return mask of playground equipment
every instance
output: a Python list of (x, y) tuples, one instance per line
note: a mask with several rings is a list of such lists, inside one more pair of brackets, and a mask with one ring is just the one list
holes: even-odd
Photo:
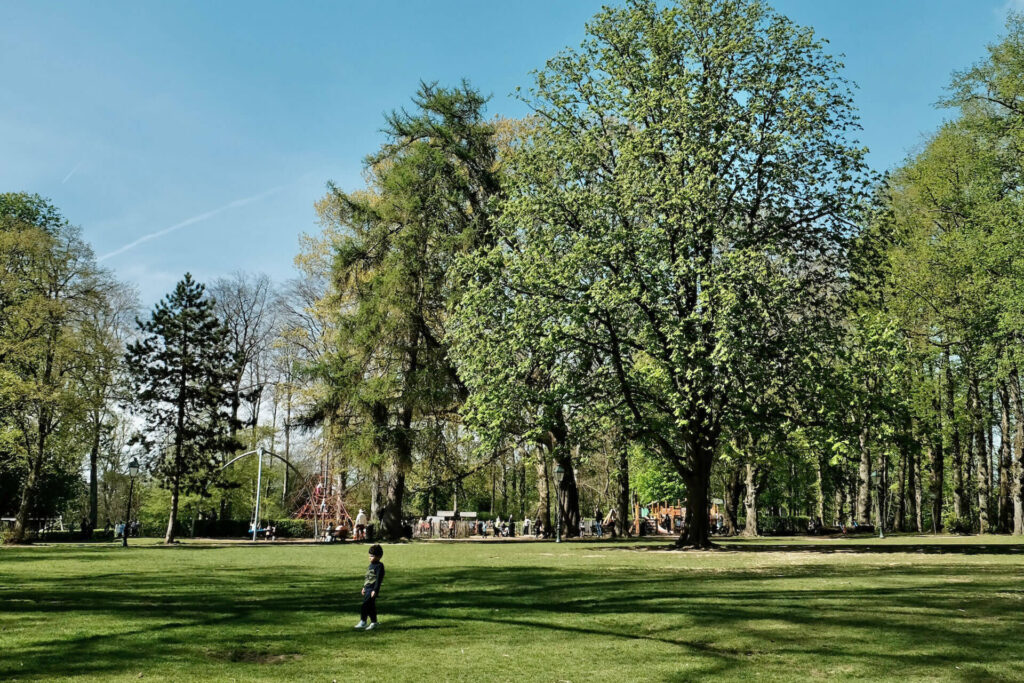
[[(344, 523), (352, 528), (352, 520), (343, 501), (344, 489), (332, 474), (329, 461), (326, 459), (321, 462), (319, 472), (303, 480), (302, 492), (306, 501), (294, 516), (295, 519), (304, 519), (314, 521), (314, 538), (319, 538), (321, 531), (330, 523)], [(264, 456), (276, 458), (290, 468), (301, 478), (302, 474), (287, 458), (262, 447), (242, 453), (221, 466), (221, 470), (248, 456), (256, 455), (258, 460), (255, 504), (250, 528), (254, 542), (260, 532), (265, 530), (260, 528), (260, 516), (262, 485), (262, 473)]]
[(278, 459), (301, 476), (301, 472), (291, 463), (285, 458), (260, 446), (256, 449), (245, 452), (237, 456), (226, 463), (218, 469), (222, 470), (247, 456), (258, 455), (257, 483), (256, 484), (256, 497), (251, 526), (253, 541), (257, 541), (257, 535), (261, 530), (259, 527), (262, 486), (262, 473), (264, 454)]
[[(677, 499), (674, 506), (667, 501), (658, 501), (642, 506), (638, 503), (634, 504), (632, 531), (633, 535), (654, 535), (663, 534), (674, 535), (681, 532), (686, 520), (686, 510), (684, 504)], [(715, 519), (719, 514), (717, 499), (712, 505), (708, 514)]]
[(314, 538), (320, 538), (321, 532), (330, 525), (345, 524), (349, 530), (354, 528), (353, 519), (349, 513), (344, 501), (346, 491), (339, 478), (333, 474), (329, 461), (325, 458), (320, 464), (319, 472), (305, 480), (306, 501), (293, 517), (312, 521), (314, 526)]

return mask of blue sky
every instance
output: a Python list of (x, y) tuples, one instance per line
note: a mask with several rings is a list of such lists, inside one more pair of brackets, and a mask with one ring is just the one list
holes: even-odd
[[(263, 272), (280, 281), (292, 276), (298, 234), (317, 230), (313, 205), (330, 179), (347, 188), (359, 187), (362, 158), (379, 145), (382, 113), (406, 103), (420, 79), (453, 83), (464, 77), (493, 97), (490, 113), (517, 116), (525, 111), (509, 94), (561, 47), (580, 43), (584, 23), (602, 3), (578, 0), (327, 2), (28, 2), (0, 1), (0, 191), (29, 191), (49, 197), (83, 232), (107, 267), (139, 287), (144, 305), (152, 305), (188, 270), (205, 282), (236, 270)], [(846, 76), (859, 85), (856, 94), (872, 165), (879, 170), (895, 165), (949, 114), (933, 107), (952, 71), (972, 64), (1001, 32), (1008, 8), (1024, 8), (1023, 0), (776, 0), (772, 6), (830, 41), (831, 51), (845, 54)]]

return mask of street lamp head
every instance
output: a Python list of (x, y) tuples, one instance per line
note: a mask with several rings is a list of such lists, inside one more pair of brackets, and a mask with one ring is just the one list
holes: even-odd
[(561, 476), (563, 475), (565, 470), (561, 464), (558, 464), (554, 470), (556, 475)]
[(137, 458), (132, 458), (128, 465), (129, 476), (133, 478), (137, 476), (139, 471), (139, 464)]

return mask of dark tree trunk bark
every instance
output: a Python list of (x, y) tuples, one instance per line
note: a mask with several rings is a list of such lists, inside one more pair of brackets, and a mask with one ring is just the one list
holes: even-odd
[(931, 508), (932, 522), (932, 533), (939, 533), (943, 527), (942, 519), (944, 500), (944, 469), (945, 465), (941, 399), (942, 399), (941, 389), (932, 396), (932, 403), (935, 422), (930, 440), (931, 444), (931, 456), (930, 460), (932, 504)]
[(1018, 373), (1014, 367), (1008, 379), (1010, 398), (1013, 408), (1015, 424), (1014, 450), (1011, 469), (1011, 497), (1014, 511), (1013, 520), (1013, 535), (1024, 535), (1024, 488), (1022, 480), (1024, 476), (1024, 403), (1022, 399)]
[(726, 513), (725, 518), (726, 535), (733, 536), (739, 533), (738, 524), (738, 508), (741, 494), (743, 490), (743, 465), (734, 464), (730, 469), (726, 483), (725, 509)]
[(922, 506), (923, 498), (920, 451), (915, 448), (911, 450), (910, 457), (911, 457), (910, 470), (911, 480), (908, 487), (909, 491), (912, 496), (912, 514), (914, 529), (917, 533), (923, 532)]
[(580, 533), (579, 491), (575, 475), (572, 458), (563, 446), (560, 453), (556, 451), (555, 456), (556, 460), (563, 468), (562, 478), (556, 483), (559, 493), (563, 531), (564, 536), (570, 538), (578, 537)]
[(844, 512), (845, 490), (841, 481), (835, 486), (834, 495), (834, 504), (835, 508), (834, 512), (833, 525), (838, 526), (844, 524)]
[(821, 455), (815, 455), (815, 519), (816, 525), (820, 527), (824, 524), (824, 511), (825, 507), (824, 482), (823, 470), (824, 466)]
[(684, 529), (676, 543), (679, 548), (705, 549), (713, 547), (710, 538), (709, 503), (710, 475), (709, 471), (705, 470), (693, 473), (683, 478), (687, 488), (686, 511), (686, 517)]
[(988, 533), (989, 529), (989, 457), (982, 415), (978, 376), (972, 375), (970, 390), (971, 396), (973, 433), (977, 450), (976, 484), (978, 499), (979, 533)]
[(1009, 390), (1005, 381), (1000, 381), (998, 385), (998, 391), (1000, 403), (1000, 441), (999, 474), (998, 525), (1001, 532), (1008, 532), (1012, 530), (1012, 509), (1011, 500), (1012, 478), (1012, 460), (1010, 418), (1011, 410)]
[(955, 411), (955, 389), (953, 377), (953, 372), (950, 362), (948, 347), (945, 351), (945, 372), (946, 380), (945, 384), (946, 396), (945, 408), (947, 424), (950, 430), (951, 437), (953, 480), (953, 512), (956, 517), (963, 519), (964, 513), (963, 454), (961, 448), (960, 433), (957, 427)]
[(620, 537), (627, 537), (630, 533), (630, 504), (629, 469), (627, 446), (624, 444), (619, 447), (617, 470), (617, 476), (619, 487), (616, 502), (615, 534)]
[(406, 461), (400, 456), (393, 461), (386, 478), (386, 493), (380, 521), (382, 535), (389, 540), (398, 540), (404, 536), (402, 517), (405, 488), (405, 475), (402, 463)]
[(909, 447), (905, 438), (900, 445), (900, 458), (898, 474), (898, 490), (897, 507), (895, 519), (895, 529), (901, 532), (906, 531), (907, 504), (909, 496), (908, 479), (913, 475), (908, 475), (909, 463)]
[(21, 496), (10, 543), (23, 543), (27, 541), (30, 522), (30, 514), (41, 472), (44, 453), (42, 447), (39, 447), (30, 459), (29, 473)]

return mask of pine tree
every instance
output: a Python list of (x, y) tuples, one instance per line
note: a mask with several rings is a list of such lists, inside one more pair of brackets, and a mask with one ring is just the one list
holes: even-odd
[(133, 386), (134, 412), (144, 420), (146, 426), (133, 438), (152, 458), (152, 469), (172, 495), (165, 543), (173, 543), (180, 493), (203, 491), (204, 483), (215, 474), (218, 453), (235, 448), (230, 435), (231, 388), (237, 361), (229, 349), (227, 331), (214, 314), (214, 301), (205, 295), (205, 287), (186, 274), (171, 293), (156, 305), (148, 321), (137, 321), (143, 338), (129, 346), (126, 360)]

